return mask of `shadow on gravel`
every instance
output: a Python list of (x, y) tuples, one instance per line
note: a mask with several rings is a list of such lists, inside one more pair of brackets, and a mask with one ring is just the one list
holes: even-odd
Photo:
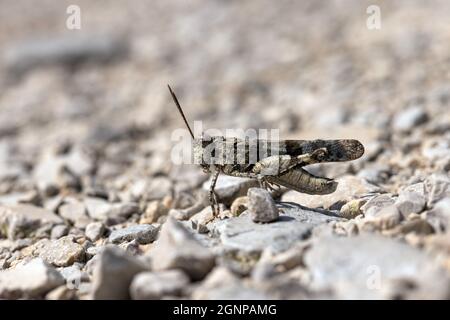
[(331, 211), (323, 209), (317, 208), (309, 208), (296, 203), (290, 202), (275, 202), (279, 205), (286, 208), (293, 209), (297, 208), (298, 209), (309, 211), (311, 211), (328, 216), (342, 218), (338, 213)]

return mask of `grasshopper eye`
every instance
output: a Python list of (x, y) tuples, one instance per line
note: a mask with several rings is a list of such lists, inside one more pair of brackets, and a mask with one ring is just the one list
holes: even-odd
[(318, 161), (322, 161), (325, 160), (327, 153), (328, 153), (326, 148), (322, 148), (317, 150), (316, 151), (316, 158)]

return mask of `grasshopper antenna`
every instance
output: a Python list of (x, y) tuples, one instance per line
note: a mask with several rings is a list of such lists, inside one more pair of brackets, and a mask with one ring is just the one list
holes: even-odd
[(189, 125), (181, 107), (178, 100), (176, 96), (172, 90), (170, 86), (171, 85), (167, 85), (173, 99), (173, 100), (177, 107), (188, 129), (193, 140), (194, 139), (195, 139), (192, 131)]

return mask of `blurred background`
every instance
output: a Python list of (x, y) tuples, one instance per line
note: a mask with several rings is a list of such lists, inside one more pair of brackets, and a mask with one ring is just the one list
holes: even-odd
[[(164, 164), (171, 147), (170, 136), (172, 130), (183, 125), (169, 96), (166, 86), (169, 82), (178, 95), (190, 121), (203, 119), (205, 128), (278, 128), (282, 138), (306, 139), (351, 137), (363, 141), (376, 155), (380, 148), (396, 148), (395, 133), (408, 132), (398, 138), (408, 146), (422, 136), (413, 129), (431, 118), (434, 127), (445, 128), (449, 123), (450, 30), (447, 1), (309, 1), (236, 1), (230, 0), (148, 1), (138, 0), (126, 3), (117, 1), (41, 1), (39, 5), (25, 1), (4, 1), (0, 2), (0, 138), (3, 142), (3, 164), (15, 149), (27, 161), (25, 167), (33, 167), (37, 158), (48, 145), (61, 144), (98, 145), (102, 151), (112, 141), (128, 139), (140, 143), (138, 154), (122, 154), (126, 162), (135, 163), (138, 156), (153, 162), (149, 167), (150, 174), (170, 169)], [(366, 26), (371, 15), (366, 10), (373, 3), (380, 8), (381, 28), (372, 30)], [(80, 8), (80, 29), (70, 29), (66, 26), (73, 12), (66, 11), (73, 3)], [(4, 166), (3, 175), (13, 170), (11, 166)], [(120, 150), (120, 143), (110, 147)]]

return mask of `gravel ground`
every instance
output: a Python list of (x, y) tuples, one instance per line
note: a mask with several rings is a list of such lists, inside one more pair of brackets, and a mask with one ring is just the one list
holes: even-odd
[[(450, 30), (448, 1), (376, 1), (381, 9), (381, 30), (368, 30), (366, 9), (374, 1), (204, 1), (77, 1), (81, 9), (81, 30), (66, 29), (66, 9), (72, 1), (40, 1), (37, 7), (24, 0), (2, 0), (0, 14), (0, 298), (73, 299), (450, 299)], [(183, 126), (166, 88), (167, 82), (175, 89), (190, 120), (202, 120), (205, 128), (277, 128), (282, 139), (354, 138), (364, 143), (366, 154), (356, 161), (307, 167), (310, 172), (335, 179), (340, 183), (335, 193), (320, 197), (283, 189), (272, 197), (252, 180), (220, 176), (216, 189), (221, 207), (220, 217), (213, 217), (207, 198), (209, 177), (194, 165), (174, 165), (170, 160), (173, 130)]]

